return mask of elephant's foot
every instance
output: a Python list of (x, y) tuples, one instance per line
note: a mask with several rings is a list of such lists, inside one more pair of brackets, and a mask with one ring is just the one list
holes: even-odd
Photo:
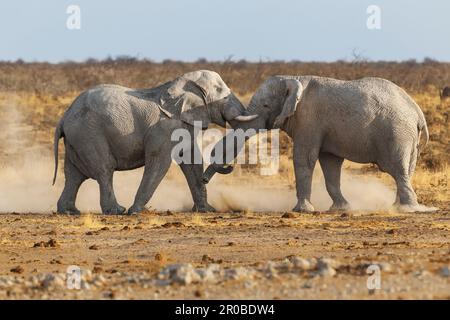
[(216, 212), (216, 209), (207, 203), (205, 204), (194, 204), (193, 208), (192, 206), (192, 211), (195, 212), (205, 213), (206, 212)]
[(350, 204), (346, 201), (345, 200), (343, 201), (337, 201), (333, 202), (332, 206), (329, 209), (329, 211), (343, 211), (350, 210), (351, 208)]
[(114, 205), (114, 206), (103, 209), (102, 210), (103, 214), (108, 215), (119, 215), (124, 214), (124, 213), (126, 210), (126, 208), (121, 206), (118, 204)]
[(128, 210), (127, 213), (129, 215), (135, 215), (140, 213), (144, 211), (145, 211), (145, 207), (140, 205), (133, 204)]
[(80, 215), (80, 211), (73, 205), (69, 205), (59, 204), (58, 202), (57, 208), (57, 212), (58, 214), (75, 215)]
[(404, 213), (423, 212), (432, 212), (437, 211), (440, 209), (436, 207), (430, 207), (423, 205), (420, 204), (416, 202), (412, 202), (411, 204), (401, 204), (396, 202), (393, 206), (396, 211)]
[(312, 212), (316, 210), (314, 208), (310, 201), (305, 199), (303, 200), (299, 200), (297, 204), (293, 209), (293, 211), (298, 212)]

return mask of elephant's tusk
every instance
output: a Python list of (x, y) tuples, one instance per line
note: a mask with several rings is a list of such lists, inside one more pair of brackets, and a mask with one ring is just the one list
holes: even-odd
[(255, 119), (259, 116), (257, 115), (239, 115), (233, 119), (241, 122), (247, 122)]
[(167, 116), (168, 118), (172, 118), (173, 116), (174, 115), (160, 106), (158, 106), (161, 112)]

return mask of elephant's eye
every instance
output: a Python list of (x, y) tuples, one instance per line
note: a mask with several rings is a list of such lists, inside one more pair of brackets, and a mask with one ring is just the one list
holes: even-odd
[(270, 107), (266, 104), (264, 104), (263, 106), (264, 108), (268, 108)]

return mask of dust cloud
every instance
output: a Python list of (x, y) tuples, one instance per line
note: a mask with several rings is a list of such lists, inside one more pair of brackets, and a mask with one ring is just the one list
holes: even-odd
[[(35, 146), (33, 135), (33, 127), (27, 124), (24, 117), (12, 102), (3, 101), (0, 105), (0, 115), (4, 126), (0, 132), (0, 212), (47, 213), (56, 211), (56, 203), (64, 185), (63, 169), (59, 171), (56, 185), (52, 186), (51, 182), (54, 168), (51, 137), (53, 133), (49, 134), (48, 145)], [(258, 212), (279, 211), (289, 211), (296, 205), (295, 185), (290, 186), (274, 176), (266, 182), (258, 176), (250, 177), (242, 177), (216, 175), (208, 186), (208, 195), (210, 204), (222, 211), (235, 210), (246, 210)], [(394, 201), (395, 191), (376, 178), (368, 176), (359, 177), (344, 173), (342, 183), (343, 193), (355, 210), (372, 210), (388, 209)], [(147, 206), (156, 210), (189, 211), (192, 207), (192, 199), (186, 182), (179, 168), (174, 164)], [(118, 202), (122, 205), (128, 207), (132, 204), (143, 173), (143, 168), (125, 172), (115, 172), (114, 185)], [(100, 212), (98, 183), (88, 179), (81, 187), (77, 200), (77, 207), (84, 212)], [(312, 202), (317, 210), (326, 210), (332, 203), (326, 191), (320, 169), (314, 174)], [(60, 145), (60, 154), (64, 150), (62, 139)]]
[[(246, 210), (259, 212), (278, 211), (290, 211), (297, 203), (295, 185), (287, 185), (272, 180), (265, 185), (261, 185), (261, 180), (255, 177), (254, 182), (243, 185), (238, 180), (232, 186), (229, 181), (227, 186), (222, 183), (228, 177), (216, 175), (211, 183), (208, 196), (212, 205), (221, 210)], [(388, 210), (392, 205), (395, 199), (395, 191), (375, 177), (355, 177), (344, 171), (342, 175), (342, 192), (351, 205), (353, 210), (369, 211)], [(320, 169), (316, 169), (314, 175), (311, 201), (316, 210), (323, 211), (328, 210), (332, 203), (331, 199), (326, 191), (324, 179)]]
[[(53, 160), (50, 152), (35, 153), (24, 153), (24, 160), (16, 164), (3, 165), (0, 170), (0, 212), (19, 212), (48, 213), (56, 210), (56, 203), (63, 188), (63, 172), (59, 172), (56, 185), (52, 187), (51, 182), (53, 167)], [(263, 185), (255, 178), (253, 183), (247, 180), (243, 183), (236, 177), (216, 176), (208, 186), (208, 192), (209, 202), (217, 209), (223, 211), (234, 211), (245, 210), (258, 212), (281, 211), (290, 211), (296, 203), (295, 187), (273, 182), (267, 185)], [(395, 198), (395, 192), (374, 177), (354, 177), (344, 173), (342, 183), (343, 194), (352, 205), (352, 209), (374, 211), (390, 208)], [(168, 174), (156, 191), (148, 206), (153, 209), (158, 210), (189, 211), (193, 205), (189, 189), (180, 170), (174, 164)], [(143, 169), (124, 172), (116, 172), (114, 178), (114, 186), (119, 204), (130, 207), (142, 176)], [(77, 207), (84, 212), (100, 212), (98, 184), (93, 180), (88, 180), (81, 186), (77, 199)], [(312, 202), (316, 210), (327, 210), (332, 202), (326, 191), (323, 179), (320, 177), (313, 182)]]

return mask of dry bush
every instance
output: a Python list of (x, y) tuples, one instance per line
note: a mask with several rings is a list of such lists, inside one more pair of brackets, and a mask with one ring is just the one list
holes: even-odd
[[(168, 60), (160, 63), (123, 56), (115, 59), (110, 58), (102, 61), (90, 59), (83, 63), (68, 62), (57, 64), (42, 63), (0, 62), (0, 103), (13, 99), (15, 107), (20, 111), (26, 123), (34, 128), (33, 143), (40, 144), (50, 148), (52, 143), (53, 130), (57, 120), (75, 97), (83, 90), (101, 83), (113, 83), (135, 88), (144, 87), (152, 87), (170, 80), (181, 74), (194, 70), (205, 69), (217, 71), (234, 92), (246, 103), (263, 80), (272, 75), (279, 74), (305, 75), (309, 74), (344, 79), (354, 79), (367, 76), (374, 76), (389, 79), (402, 87), (410, 93), (423, 109), (428, 123), (430, 134), (430, 143), (418, 165), (434, 170), (442, 169), (448, 162), (448, 156), (450, 152), (449, 129), (449, 105), (440, 104), (439, 89), (446, 85), (450, 85), (450, 63), (442, 63), (427, 59), (421, 64), (415, 61), (397, 62), (371, 62), (356, 60), (352, 62), (339, 61), (331, 63), (315, 62), (266, 62), (252, 63), (245, 61), (235, 61), (209, 62), (203, 59), (193, 63), (187, 63)], [(291, 159), (291, 141), (285, 134), (280, 134), (281, 154)], [(252, 166), (244, 166), (244, 170), (252, 171)], [(0, 117), (6, 113), (0, 108)], [(6, 151), (0, 151), (0, 156)]]

